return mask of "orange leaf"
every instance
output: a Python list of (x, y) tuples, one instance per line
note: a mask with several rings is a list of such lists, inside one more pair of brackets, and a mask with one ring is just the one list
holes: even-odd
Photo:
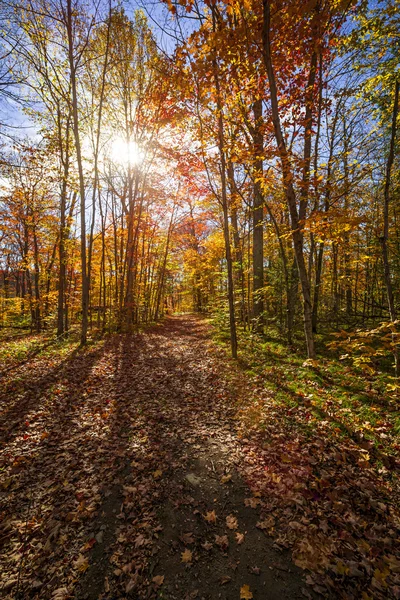
[(245, 585), (240, 588), (240, 599), (243, 600), (250, 600), (253, 598), (253, 594), (252, 594), (248, 585)]

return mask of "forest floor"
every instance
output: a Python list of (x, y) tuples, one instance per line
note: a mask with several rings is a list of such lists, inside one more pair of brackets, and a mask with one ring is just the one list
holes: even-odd
[[(358, 409), (343, 408), (343, 386), (338, 385), (328, 367), (290, 364), (283, 355), (273, 364), (265, 358), (252, 365), (250, 355), (237, 364), (228, 359), (226, 349), (214, 343), (207, 323), (193, 316), (167, 318), (164, 323), (136, 335), (115, 335), (92, 343), (84, 350), (71, 340), (58, 343), (32, 335), (3, 341), (0, 351), (0, 396), (1, 506), (0, 519), (1, 569), (0, 590), (3, 598), (70, 600), (117, 600), (125, 598), (259, 600), (308, 598), (379, 599), (400, 598), (400, 523), (398, 503), (398, 440), (393, 423), (395, 409), (368, 385), (368, 411), (379, 414), (365, 435), (343, 420)], [(347, 387), (358, 385), (353, 377)]]

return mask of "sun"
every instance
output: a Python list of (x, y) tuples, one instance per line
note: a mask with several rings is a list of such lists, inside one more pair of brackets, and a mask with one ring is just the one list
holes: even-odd
[(113, 162), (126, 166), (132, 166), (140, 164), (144, 158), (144, 152), (134, 140), (128, 141), (121, 137), (116, 137), (111, 141), (110, 157)]

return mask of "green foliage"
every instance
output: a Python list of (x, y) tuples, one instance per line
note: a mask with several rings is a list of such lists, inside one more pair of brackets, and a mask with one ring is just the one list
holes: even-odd
[[(400, 430), (400, 411), (398, 403), (399, 389), (394, 379), (389, 375), (375, 370), (366, 372), (364, 362), (359, 369), (356, 365), (344, 365), (337, 356), (319, 356), (317, 361), (306, 360), (283, 345), (276, 335), (267, 340), (242, 331), (239, 337), (239, 362), (246, 372), (253, 377), (258, 386), (267, 394), (270, 402), (284, 409), (285, 419), (302, 433), (312, 433), (320, 422), (332, 438), (350, 438), (357, 441), (363, 440), (375, 449), (378, 462), (391, 460), (390, 456), (397, 454), (399, 450), (398, 437)], [(219, 343), (224, 343), (220, 331), (214, 329), (214, 334)], [(257, 413), (254, 423), (259, 419), (257, 426), (262, 426), (262, 415)], [(387, 328), (382, 326), (382, 335), (387, 335)]]

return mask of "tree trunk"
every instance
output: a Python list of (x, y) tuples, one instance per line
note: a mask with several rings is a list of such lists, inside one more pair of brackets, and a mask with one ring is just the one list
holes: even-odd
[[(273, 125), (281, 163), (286, 199), (290, 215), (293, 243), (302, 292), (303, 302), (304, 326), (308, 357), (312, 359), (316, 357), (312, 327), (312, 308), (310, 286), (304, 254), (303, 235), (300, 220), (305, 218), (306, 202), (305, 191), (301, 195), (299, 212), (297, 208), (296, 196), (293, 184), (293, 174), (282, 130), (279, 109), (277, 88), (271, 55), (270, 36), (270, 7), (269, 0), (263, 0), (263, 56), (269, 82)], [(308, 149), (310, 133), (308, 133), (306, 123), (305, 148), (305, 155)], [(309, 175), (305, 169), (303, 177), (304, 185), (308, 184)]]
[(262, 333), (264, 324), (264, 301), (263, 297), (264, 277), (263, 234), (263, 210), (264, 204), (261, 184), (260, 179), (263, 173), (263, 161), (262, 157), (264, 140), (261, 129), (262, 119), (262, 100), (260, 99), (253, 104), (253, 111), (255, 123), (253, 137), (254, 162), (253, 179), (253, 209), (252, 213), (253, 219), (253, 326), (256, 332)]
[(72, 0), (66, 0), (66, 25), (68, 41), (68, 52), (71, 84), (72, 100), (73, 127), (79, 179), (80, 203), (81, 237), (81, 263), (82, 297), (81, 302), (82, 314), (81, 337), (81, 344), (85, 345), (87, 341), (88, 319), (89, 283), (87, 272), (86, 239), (86, 216), (85, 187), (79, 127), (79, 117), (77, 92), (76, 71), (77, 66), (74, 54), (73, 21)]
[(34, 262), (34, 277), (35, 299), (34, 309), (35, 317), (35, 323), (36, 331), (40, 332), (42, 328), (41, 316), (40, 299), (40, 276), (39, 253), (38, 243), (36, 231), (36, 226), (34, 226), (33, 231)]
[[(222, 104), (217, 62), (215, 58), (213, 61), (213, 68), (214, 82), (216, 91), (218, 142), (218, 147), (221, 163), (220, 167), (221, 183), (221, 201), (223, 213), (223, 227), (227, 265), (228, 285), (228, 297), (231, 347), (232, 358), (237, 358), (237, 340), (234, 299), (234, 287), (232, 258), (230, 241), (227, 186), (226, 175), (227, 169), (226, 164), (224, 130)], [(216, 20), (215, 11), (212, 7), (213, 23), (214, 30), (215, 30)]]
[(387, 158), (384, 192), (383, 223), (383, 233), (381, 237), (382, 254), (384, 270), (384, 276), (388, 303), (390, 318), (393, 324), (391, 328), (394, 328), (392, 335), (393, 351), (395, 366), (395, 376), (399, 378), (400, 374), (399, 347), (396, 338), (396, 327), (394, 323), (397, 319), (390, 266), (388, 249), (389, 231), (389, 213), (390, 195), (391, 173), (394, 160), (394, 151), (396, 135), (400, 82), (396, 80), (393, 109), (390, 145), (388, 159)]

